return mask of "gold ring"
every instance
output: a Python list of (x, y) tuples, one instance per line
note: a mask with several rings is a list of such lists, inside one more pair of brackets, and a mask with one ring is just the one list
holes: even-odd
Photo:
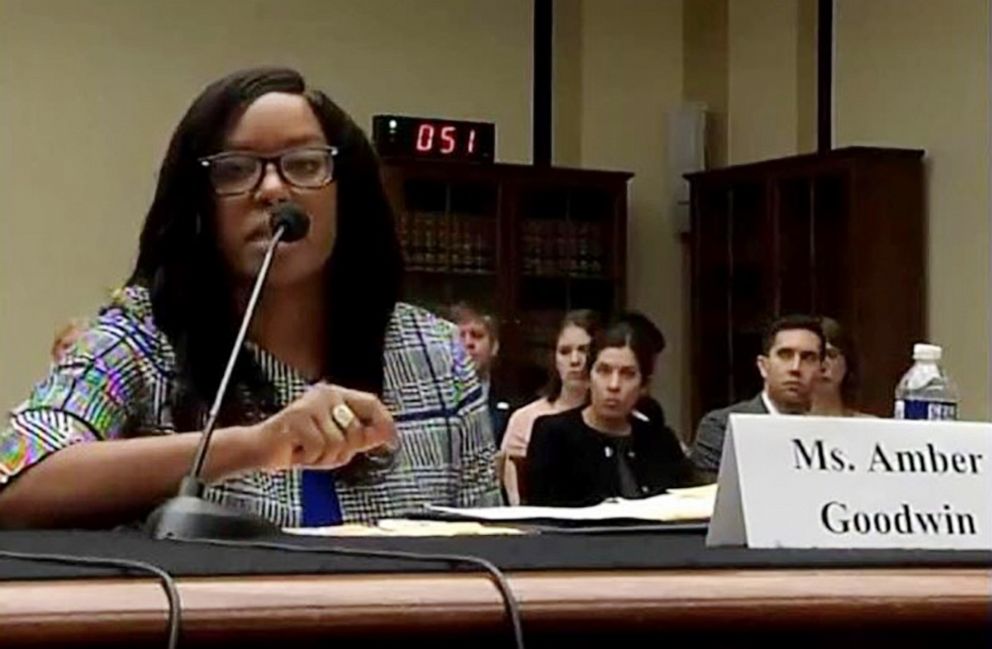
[(356, 416), (352, 410), (345, 404), (337, 404), (332, 410), (331, 414), (334, 421), (341, 429), (343, 431), (349, 428), (356, 421)]

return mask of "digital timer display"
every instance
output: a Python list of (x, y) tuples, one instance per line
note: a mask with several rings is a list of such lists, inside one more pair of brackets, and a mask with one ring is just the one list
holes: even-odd
[(480, 162), (493, 162), (495, 150), (495, 124), (491, 123), (389, 115), (378, 115), (373, 118), (373, 139), (378, 153), (384, 157), (393, 157)]

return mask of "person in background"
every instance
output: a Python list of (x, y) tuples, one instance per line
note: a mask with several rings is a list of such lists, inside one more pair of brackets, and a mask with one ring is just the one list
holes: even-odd
[(650, 376), (655, 345), (627, 322), (620, 322), (598, 335), (588, 356), (590, 399), (585, 407), (539, 418), (534, 424), (526, 465), (528, 489), (527, 504), (550, 506), (585, 506), (595, 504), (612, 497), (635, 499), (658, 494), (670, 488), (694, 483), (692, 465), (687, 459), (675, 434), (668, 428), (660, 429), (634, 415), (634, 409)]
[(729, 416), (733, 413), (752, 414), (807, 414), (811, 408), (813, 387), (822, 370), (822, 364), (825, 351), (825, 340), (820, 321), (817, 317), (802, 315), (789, 315), (774, 321), (764, 333), (761, 352), (755, 363), (764, 383), (763, 391), (751, 399), (705, 414), (699, 423), (691, 454), (694, 464), (705, 478), (715, 480), (718, 473)]
[(666, 347), (666, 340), (660, 329), (647, 316), (637, 311), (626, 311), (619, 315), (615, 322), (625, 323), (633, 329), (639, 338), (644, 341), (650, 351), (650, 371), (642, 387), (641, 395), (635, 407), (633, 415), (660, 428), (667, 428), (664, 411), (660, 403), (652, 397), (650, 393), (651, 381), (655, 374), (659, 357)]
[(56, 333), (50, 351), (50, 358), (53, 363), (58, 363), (81, 335), (90, 326), (90, 321), (85, 318), (73, 318), (60, 329)]
[(398, 300), (403, 261), (377, 158), (366, 136), (344, 111), (290, 68), (257, 68), (233, 73), (209, 85), (194, 101), (171, 137), (143, 229), (132, 276), (0, 431), (0, 525), (7, 527), (109, 527), (133, 522), (172, 495), (189, 468), (272, 231), (270, 220), (274, 208), (292, 201), (311, 221), (303, 238), (279, 246), (234, 373), (203, 470), (207, 498), (289, 527), (325, 525), (407, 515), (432, 502), (467, 507), (500, 503), (485, 401), (470, 359), (452, 335), (451, 324)]
[[(88, 327), (90, 323), (88, 319), (84, 318), (73, 318), (56, 331), (49, 352), (50, 361), (53, 365), (57, 365), (66, 355), (71, 347)], [(11, 414), (15, 413), (29, 406), (29, 401), (23, 401), (18, 405), (11, 409)]]
[(501, 444), (509, 416), (509, 403), (498, 398), (498, 391), (494, 386), (492, 375), (499, 349), (498, 324), (494, 316), (482, 312), (463, 302), (455, 305), (450, 309), (450, 319), (457, 325), (460, 340), (473, 361), (488, 404), (493, 437), (497, 448)]
[(539, 417), (577, 408), (585, 404), (588, 397), (588, 377), (587, 356), (591, 342), (600, 327), (597, 314), (590, 310), (575, 310), (566, 314), (559, 327), (555, 342), (554, 359), (554, 368), (543, 394), (540, 398), (517, 410), (511, 415), (501, 447), (501, 467), (504, 489), (511, 505), (519, 505), (521, 501), (516, 465), (527, 457), (532, 428)]
[(810, 414), (825, 416), (870, 416), (859, 411), (857, 406), (860, 372), (857, 349), (852, 338), (839, 322), (832, 318), (823, 316), (820, 320), (826, 342), (826, 350), (823, 363), (823, 370), (814, 382)]

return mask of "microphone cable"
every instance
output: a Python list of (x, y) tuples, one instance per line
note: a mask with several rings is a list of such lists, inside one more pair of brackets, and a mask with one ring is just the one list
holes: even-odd
[(170, 541), (192, 544), (209, 545), (232, 548), (277, 550), (289, 552), (394, 559), (423, 562), (465, 564), (481, 568), (486, 572), (497, 589), (502, 599), (504, 611), (510, 621), (515, 649), (524, 649), (524, 638), (518, 602), (503, 572), (493, 563), (483, 558), (470, 555), (423, 553), (401, 551), (361, 549), (342, 546), (329, 546), (325, 547), (307, 546), (276, 542), (171, 538)]
[(115, 568), (151, 574), (159, 579), (168, 600), (168, 630), (167, 649), (177, 649), (182, 620), (182, 609), (180, 596), (173, 577), (161, 567), (143, 561), (82, 555), (73, 555), (34, 553), (0, 550), (0, 559), (6, 559), (26, 561)]

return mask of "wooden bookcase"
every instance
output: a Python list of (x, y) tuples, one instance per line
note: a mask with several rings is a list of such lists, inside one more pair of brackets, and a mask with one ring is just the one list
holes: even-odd
[(534, 167), (522, 165), (410, 161), (386, 158), (383, 162), (384, 183), (397, 215), (397, 225), (406, 261), (404, 299), (438, 312), (459, 300), (468, 302), (495, 315), (500, 321), (501, 349), (495, 372), (500, 396), (518, 401), (530, 399), (545, 380), (557, 325), (567, 309), (593, 308), (607, 317), (625, 303), (627, 181), (632, 177), (629, 173)]
[(924, 215), (923, 150), (851, 147), (820, 154), (804, 155), (690, 174), (692, 213), (691, 245), (692, 415), (694, 423), (707, 411), (755, 396), (763, 385), (755, 365), (764, 326), (777, 316), (793, 313), (823, 314), (836, 318), (853, 333), (860, 350), (862, 410), (890, 417), (896, 383), (911, 363), (912, 344), (926, 338), (926, 225)]

